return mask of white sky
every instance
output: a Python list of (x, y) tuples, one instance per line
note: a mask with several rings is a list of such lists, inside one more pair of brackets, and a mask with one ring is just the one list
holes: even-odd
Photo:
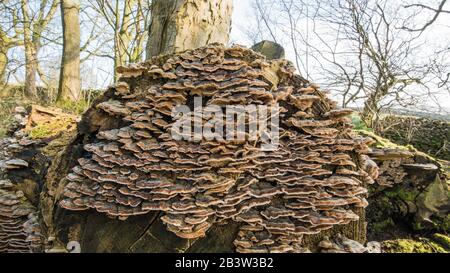
[[(232, 28), (230, 42), (243, 45), (248, 47), (252, 46), (252, 42), (244, 32), (245, 30), (255, 26), (256, 19), (254, 13), (252, 4), (253, 0), (233, 0), (234, 4), (234, 8), (232, 22)], [(427, 33), (423, 34), (426, 38), (424, 39), (430, 49), (435, 48), (436, 44), (443, 41), (446, 43), (450, 44), (450, 28), (447, 20), (450, 16), (441, 15), (433, 25), (433, 28), (427, 29)], [(445, 109), (440, 114), (446, 114), (450, 113), (450, 94), (446, 90), (436, 95), (435, 98), (431, 98), (424, 96), (421, 100), (420, 106), (425, 112), (436, 105), (434, 101), (438, 101), (440, 106)], [(319, 77), (321, 69), (318, 63), (315, 63), (310, 56), (309, 61), (308, 69), (313, 71), (317, 76), (312, 79), (323, 85), (324, 83), (320, 81)], [(286, 59), (290, 60), (294, 63), (295, 57), (292, 46), (291, 47), (288, 40), (286, 37), (281, 39), (286, 52)], [(299, 29), (305, 30), (306, 22), (303, 20)], [(431, 0), (427, 4), (436, 6), (437, 0)], [(412, 1), (416, 4), (417, 0), (403, 0), (402, 5)], [(335, 96), (332, 92), (332, 96), (336, 99), (340, 99)], [(279, 31), (280, 36), (284, 36)], [(313, 39), (311, 43), (316, 43)], [(298, 47), (305, 46), (300, 44)], [(426, 21), (428, 17), (422, 20)], [(397, 0), (388, 0), (391, 1), (399, 1)], [(312, 25), (310, 22), (310, 30)], [(441, 37), (437, 39), (436, 37)]]

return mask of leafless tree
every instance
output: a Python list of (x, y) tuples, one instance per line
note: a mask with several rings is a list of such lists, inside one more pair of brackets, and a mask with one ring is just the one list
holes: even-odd
[(420, 103), (424, 97), (432, 97), (434, 90), (432, 85), (436, 77), (434, 72), (438, 70), (443, 71), (442, 54), (430, 50), (424, 40), (416, 34), (403, 28), (408, 18), (404, 13), (409, 11), (393, 1), (379, 0), (343, 0), (323, 1), (283, 0), (271, 1), (255, 0), (256, 4), (263, 7), (256, 9), (259, 17), (269, 16), (277, 20), (267, 20), (268, 24), (259, 26), (263, 29), (271, 29), (271, 33), (283, 33), (277, 40), (287, 39), (290, 52), (294, 53), (295, 61), (301, 73), (308, 78), (322, 83), (335, 94), (340, 94), (342, 107), (360, 106), (362, 119), (369, 127), (376, 127), (381, 112), (392, 107), (406, 107)]
[[(437, 23), (439, 19), (446, 15), (445, 19), (450, 19), (450, 2), (447, 0), (441, 0), (437, 1), (426, 1), (422, 3), (413, 2), (412, 4), (408, 4), (404, 6), (406, 9), (410, 10), (413, 15), (411, 17), (422, 14), (427, 14), (428, 16), (425, 22), (421, 22), (420, 24), (414, 24), (414, 20), (408, 20), (403, 27), (405, 30), (421, 34), (430, 28), (431, 28)], [(441, 55), (441, 60), (438, 64), (434, 69), (434, 73), (439, 80), (438, 84), (438, 88), (444, 88), (450, 93), (450, 84), (449, 80), (450, 76), (450, 63), (446, 60), (449, 60), (450, 45), (448, 45), (437, 54)]]
[(15, 47), (23, 44), (23, 40), (21, 40), (18, 31), (16, 31), (18, 27), (18, 23), (14, 15), (13, 11), (9, 5), (10, 5), (9, 1), (5, 1), (0, 3), (0, 13), (3, 15), (0, 19), (0, 86), (1, 86), (7, 83), (7, 67), (9, 62), (9, 58), (8, 54), (9, 50)]
[[(145, 54), (145, 44), (147, 37), (148, 26), (151, 6), (151, 0), (116, 0), (112, 1), (108, 0), (89, 0), (91, 8), (102, 18), (101, 22), (105, 22), (113, 38), (113, 54), (106, 53), (101, 57), (107, 57), (113, 59), (115, 67), (129, 63), (139, 61), (143, 59)], [(98, 25), (99, 28), (105, 29), (104, 26)], [(114, 72), (114, 79), (117, 77), (116, 72)]]
[(309, 4), (302, 0), (278, 0), (274, 1), (268, 0), (254, 0), (252, 5), (256, 17), (254, 26), (249, 26), (245, 32), (254, 44), (262, 40), (270, 40), (288, 47), (292, 50), (295, 64), (299, 73), (309, 79), (309, 51), (310, 47), (307, 44), (309, 37), (309, 31), (308, 27), (309, 19)]
[(25, 52), (25, 93), (31, 97), (37, 97), (36, 80), (36, 76), (38, 68), (38, 54), (41, 48), (41, 44), (42, 34), (53, 17), (57, 9), (59, 2), (58, 0), (42, 0), (39, 4), (24, 0), (20, 0), (20, 12), (18, 12), (17, 16), (21, 23), (22, 29), (21, 28)]
[(403, 26), (403, 29), (414, 32), (423, 32), (438, 20), (438, 18), (444, 14), (450, 14), (450, 10), (445, 8), (449, 5), (446, 5), (448, 0), (439, 0), (439, 2), (436, 7), (434, 7), (427, 2), (427, 4), (420, 3), (416, 3), (405, 5), (404, 8), (409, 9), (415, 9), (417, 10), (413, 13), (415, 14), (419, 14), (425, 11), (427, 11), (431, 12), (431, 18), (426, 21), (426, 22), (419, 26), (412, 27), (407, 25)]

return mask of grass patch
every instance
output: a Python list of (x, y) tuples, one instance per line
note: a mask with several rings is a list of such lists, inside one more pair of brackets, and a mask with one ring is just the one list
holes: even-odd
[(63, 112), (69, 113), (71, 114), (80, 115), (84, 112), (89, 108), (89, 104), (88, 102), (84, 100), (80, 100), (75, 102), (74, 101), (64, 100), (66, 101), (56, 102), (55, 106), (63, 110)]

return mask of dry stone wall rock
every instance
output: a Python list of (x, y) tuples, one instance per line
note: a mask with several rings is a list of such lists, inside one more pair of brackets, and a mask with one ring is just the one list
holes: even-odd
[(419, 150), (423, 152), (444, 160), (450, 160), (450, 121), (420, 117), (390, 115), (383, 118), (380, 122), (381, 129), (377, 133), (381, 136), (386, 138), (400, 145), (412, 145)]

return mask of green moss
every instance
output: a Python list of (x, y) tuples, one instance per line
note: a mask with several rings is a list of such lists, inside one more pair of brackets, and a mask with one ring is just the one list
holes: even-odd
[(379, 222), (372, 223), (371, 226), (372, 232), (376, 233), (380, 233), (387, 229), (387, 228), (395, 226), (395, 225), (394, 221), (390, 218), (388, 218), (384, 220)]
[(67, 119), (62, 118), (64, 119), (58, 119), (51, 122), (40, 124), (34, 127), (28, 132), (28, 136), (33, 139), (43, 139), (53, 137), (68, 129), (73, 128), (73, 120), (71, 119), (65, 118)]
[(408, 147), (399, 145), (392, 142), (384, 138), (379, 136), (372, 132), (367, 130), (359, 130), (355, 129), (354, 131), (358, 134), (365, 137), (368, 137), (372, 138), (375, 142), (374, 147), (379, 148), (393, 148), (405, 150), (409, 150), (409, 148)]
[(60, 152), (64, 150), (76, 136), (77, 132), (75, 128), (75, 126), (73, 129), (69, 130), (65, 130), (61, 132), (61, 134), (42, 149), (43, 154), (44, 154), (48, 157), (53, 158)]
[(6, 134), (6, 129), (2, 127), (0, 127), (0, 138), (3, 138)]
[(417, 189), (406, 189), (400, 185), (401, 186), (397, 186), (395, 189), (388, 191), (387, 190), (384, 194), (389, 198), (398, 198), (405, 201), (414, 201), (416, 198), (420, 193)]
[(434, 226), (435, 230), (439, 231), (440, 232), (450, 232), (450, 215), (446, 215), (448, 216), (442, 218), (438, 217), (432, 217), (432, 219)]
[(406, 239), (391, 240), (382, 242), (383, 251), (389, 253), (449, 253), (446, 249), (437, 243), (424, 238), (419, 238), (418, 240)]
[(450, 250), (450, 237), (446, 235), (438, 233), (435, 233), (432, 238), (433, 240), (449, 250)]
[(417, 221), (413, 223), (413, 230), (418, 232), (421, 231), (425, 230), (427, 228), (423, 226), (422, 222), (419, 222)]

